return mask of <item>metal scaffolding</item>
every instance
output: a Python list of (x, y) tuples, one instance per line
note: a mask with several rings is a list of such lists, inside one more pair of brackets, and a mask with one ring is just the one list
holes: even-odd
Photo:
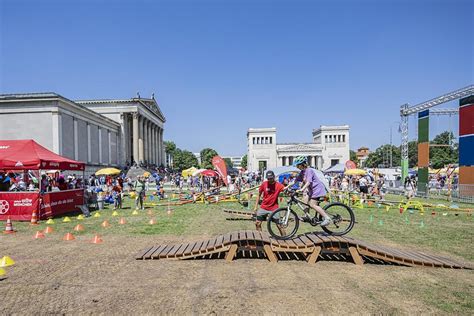
[[(408, 174), (408, 117), (417, 113), (448, 102), (460, 99), (467, 96), (474, 94), (474, 85), (470, 85), (463, 88), (443, 95), (410, 107), (410, 104), (405, 104), (400, 107), (401, 125), (401, 153), (402, 180), (403, 182)], [(457, 109), (440, 109), (430, 110), (430, 115), (456, 115), (460, 110), (456, 108)]]

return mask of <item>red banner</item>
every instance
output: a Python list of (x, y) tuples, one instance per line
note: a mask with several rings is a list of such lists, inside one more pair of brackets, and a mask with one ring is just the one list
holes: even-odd
[(212, 160), (212, 164), (216, 169), (219, 175), (220, 175), (224, 182), (226, 186), (228, 185), (227, 178), (227, 168), (224, 160), (219, 156), (215, 156)]
[(46, 193), (42, 196), (42, 200), (40, 208), (40, 218), (43, 219), (70, 212), (78, 211), (80, 206), (84, 204), (84, 189), (77, 189), (75, 190), (71, 190), (55, 192), (50, 192)]
[(39, 192), (0, 192), (0, 220), (7, 220), (8, 216), (13, 220), (30, 221), (33, 210), (38, 210), (39, 202)]

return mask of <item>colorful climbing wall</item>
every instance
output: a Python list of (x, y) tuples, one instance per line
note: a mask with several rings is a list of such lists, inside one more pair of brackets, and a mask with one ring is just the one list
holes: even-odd
[(459, 173), (460, 195), (465, 196), (470, 196), (474, 197), (474, 95), (462, 99), (460, 99), (459, 122)]
[(429, 163), (429, 109), (418, 113), (418, 183), (417, 188), (418, 194), (427, 194), (428, 173)]

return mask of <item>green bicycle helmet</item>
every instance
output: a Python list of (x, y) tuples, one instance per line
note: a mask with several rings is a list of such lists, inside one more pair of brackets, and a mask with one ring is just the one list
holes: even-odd
[(306, 156), (298, 156), (298, 158), (297, 156), (293, 162), (293, 166), (296, 167), (296, 166), (304, 163), (307, 164), (308, 161)]

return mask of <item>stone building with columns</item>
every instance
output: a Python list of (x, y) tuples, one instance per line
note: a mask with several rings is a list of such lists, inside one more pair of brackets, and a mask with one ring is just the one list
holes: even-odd
[(113, 100), (84, 100), (75, 102), (82, 105), (95, 112), (115, 121), (120, 124), (120, 132), (121, 138), (120, 149), (122, 153), (121, 158), (121, 163), (125, 164), (134, 162), (151, 164), (159, 166), (166, 163), (165, 158), (165, 149), (163, 145), (163, 137), (165, 118), (158, 104), (154, 98), (149, 99), (139, 98), (131, 98), (133, 99)]
[(345, 163), (349, 158), (349, 125), (343, 125), (341, 126), (322, 126), (312, 131), (313, 142), (309, 143), (277, 143), (276, 128), (249, 128), (247, 134), (248, 143), (247, 162), (248, 170), (253, 171), (264, 170), (282, 166), (289, 166), (293, 164), (293, 160), (298, 156), (307, 156), (310, 166), (320, 170), (324, 170), (338, 163)]
[(0, 95), (0, 139), (33, 139), (45, 147), (60, 155), (86, 163), (86, 173), (92, 172), (103, 166), (114, 166), (121, 167), (136, 161), (146, 162), (150, 164), (159, 165), (165, 162), (163, 142), (163, 134), (165, 119), (155, 99), (147, 99), (135, 98), (127, 100), (103, 100), (73, 101), (55, 93), (29, 93), (27, 94), (8, 94)]

